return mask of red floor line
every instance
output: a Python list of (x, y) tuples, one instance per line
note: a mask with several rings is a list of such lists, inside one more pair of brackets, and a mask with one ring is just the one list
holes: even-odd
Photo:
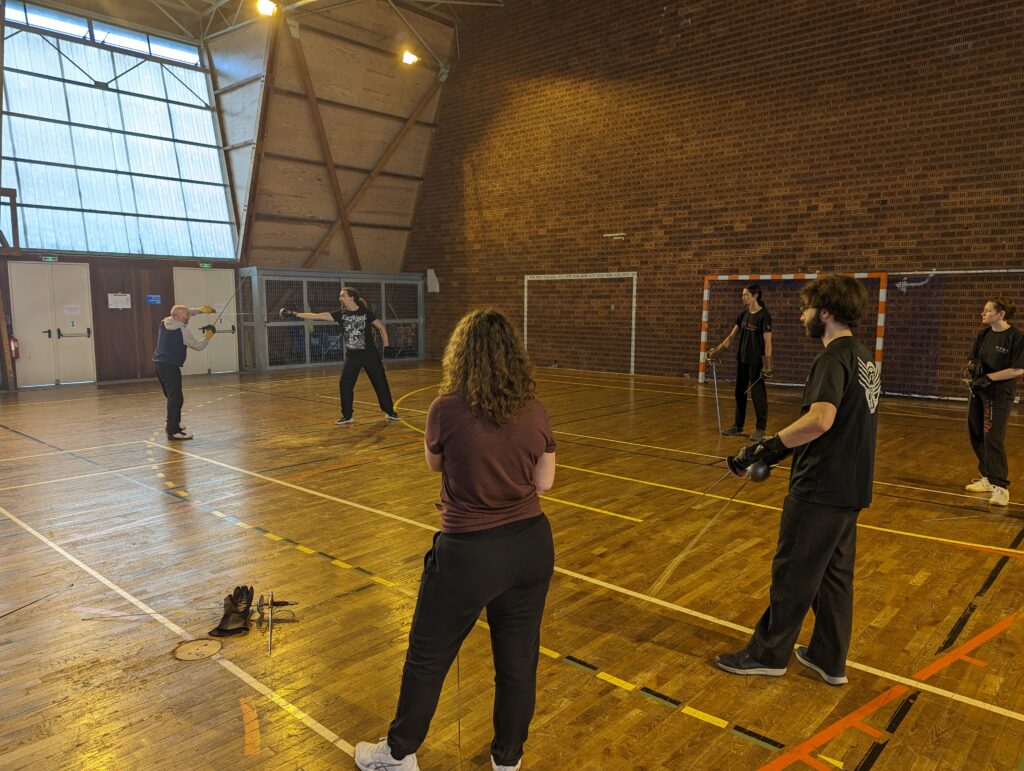
[[(895, 699), (905, 694), (910, 690), (908, 686), (898, 685), (892, 687), (852, 712), (829, 725), (800, 744), (780, 755), (761, 767), (761, 771), (777, 771), (788, 767), (796, 762), (802, 762), (814, 768), (825, 769), (831, 768), (809, 754), (846, 730), (854, 727), (877, 740), (884, 736), (884, 732), (864, 723), (864, 719)], [(966, 655), (1011, 626), (1020, 617), (1019, 613), (1013, 613), (913, 674), (914, 679), (925, 680), (957, 661), (963, 661), (973, 665), (983, 666), (987, 663)]]

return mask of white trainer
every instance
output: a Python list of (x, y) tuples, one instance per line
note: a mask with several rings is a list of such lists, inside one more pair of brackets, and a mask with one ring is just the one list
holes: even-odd
[(363, 771), (420, 771), (415, 754), (407, 755), (400, 760), (394, 758), (386, 738), (382, 738), (378, 743), (360, 742), (355, 746), (354, 759), (357, 767)]
[(992, 495), (988, 502), (992, 505), (1007, 507), (1009, 503), (1009, 498), (1008, 489), (1003, 487), (993, 486), (992, 489)]
[(492, 771), (519, 771), (522, 766), (522, 760), (518, 761), (514, 766), (508, 765), (501, 765), (497, 763), (493, 755), (492, 754), (491, 761)]
[(994, 487), (985, 476), (974, 480), (971, 483), (965, 486), (966, 491), (977, 493), (993, 492)]

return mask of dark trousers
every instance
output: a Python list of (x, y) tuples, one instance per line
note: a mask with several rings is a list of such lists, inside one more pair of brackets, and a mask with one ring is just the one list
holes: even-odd
[(787, 666), (808, 609), (813, 608), (816, 621), (808, 648), (808, 658), (831, 675), (843, 676), (852, 631), (854, 567), (856, 546), (856, 524), (859, 510), (803, 502), (787, 496), (784, 503), (777, 548), (772, 564), (769, 606), (757, 624), (746, 650), (755, 660), (768, 667), (779, 668)]
[(735, 395), (736, 401), (736, 415), (734, 424), (742, 429), (745, 421), (747, 405), (747, 389), (750, 388), (750, 395), (754, 404), (756, 416), (756, 428), (763, 431), (767, 426), (767, 413), (768, 409), (766, 388), (764, 378), (761, 377), (762, 369), (761, 363), (753, 364), (748, 364), (738, 361)]
[(383, 363), (375, 350), (346, 350), (339, 383), (342, 417), (352, 418), (355, 385), (361, 369), (365, 369), (376, 394), (381, 409), (388, 414), (394, 414), (394, 406)]
[(167, 402), (165, 433), (170, 436), (179, 430), (182, 408), (184, 400), (182, 388), (181, 368), (175, 365), (159, 363), (155, 363), (156, 373)]
[(979, 463), (978, 468), (981, 475), (987, 478), (992, 485), (1004, 488), (1009, 488), (1007, 457), (1004, 444), (1006, 431), (1013, 402), (1009, 400), (995, 401), (972, 393), (968, 408), (968, 427), (971, 444)]
[(534, 711), (542, 613), (554, 565), (554, 549), (549, 521), (543, 515), (535, 519), (473, 534), (435, 534), (433, 548), (426, 554), (417, 603), (412, 624), (396, 714), (388, 733), (388, 743), (396, 759), (417, 751), (426, 736), (446, 676), (464, 640), (486, 607), (495, 669), (494, 732), (491, 753), (499, 765), (515, 765), (521, 757)]

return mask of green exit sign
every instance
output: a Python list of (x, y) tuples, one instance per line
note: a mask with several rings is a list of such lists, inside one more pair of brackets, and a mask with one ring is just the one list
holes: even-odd
[(51, 255), (45, 255), (41, 257), (42, 261), (47, 262), (57, 262), (58, 260), (57, 256)]
[(212, 267), (212, 263), (208, 262), (199, 262), (199, 267), (202, 268), (210, 268)]

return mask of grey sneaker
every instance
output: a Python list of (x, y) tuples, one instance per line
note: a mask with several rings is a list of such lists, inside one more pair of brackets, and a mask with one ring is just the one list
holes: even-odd
[(992, 492), (994, 487), (986, 477), (982, 477), (972, 481), (972, 482), (965, 486), (965, 490), (970, 492), (981, 493)]
[(1009, 489), (997, 486), (992, 486), (992, 495), (988, 502), (989, 504), (1004, 507), (1009, 505), (1009, 497), (1008, 490)]
[(492, 754), (491, 756), (491, 763), (492, 771), (519, 771), (522, 766), (521, 758), (515, 765), (499, 765)]
[(744, 650), (735, 653), (717, 654), (714, 660), (717, 667), (725, 671), (735, 674), (745, 675), (782, 676), (788, 671), (786, 667), (778, 668), (768, 667), (755, 660)]
[(401, 419), (397, 413), (384, 413), (386, 421), (398, 421)]
[(420, 771), (415, 754), (407, 755), (399, 761), (392, 756), (390, 748), (385, 738), (374, 744), (369, 742), (360, 742), (355, 746), (354, 759), (357, 767), (363, 771)]
[(336, 422), (335, 420), (335, 425), (344, 425), (354, 423), (354, 417), (347, 417), (341, 416)]
[(753, 441), (762, 441), (765, 436), (765, 432), (761, 429), (756, 429), (750, 436), (749, 434), (749, 439)]
[(742, 427), (734, 425), (723, 430), (721, 433), (724, 436), (737, 436), (742, 435), (743, 432)]
[(831, 675), (815, 664), (809, 659), (806, 646), (799, 646), (796, 650), (796, 658), (802, 664), (817, 673), (824, 681), (830, 685), (837, 686), (849, 683), (848, 678), (844, 675)]

